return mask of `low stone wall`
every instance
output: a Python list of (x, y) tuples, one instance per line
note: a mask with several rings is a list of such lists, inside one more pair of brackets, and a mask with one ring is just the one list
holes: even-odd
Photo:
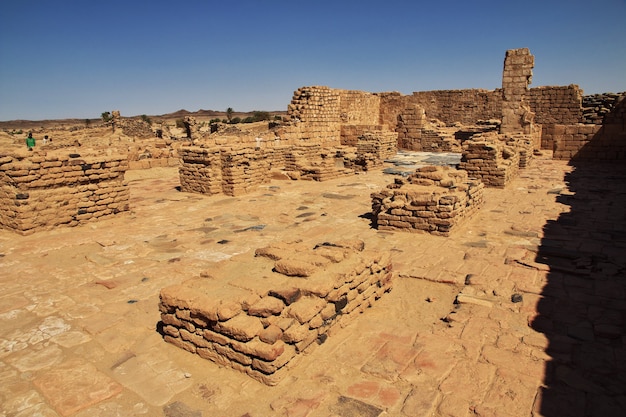
[(392, 269), (390, 253), (364, 249), (363, 241), (341, 241), (312, 246), (299, 242), (280, 243), (256, 250), (256, 257), (241, 255), (235, 260), (216, 265), (214, 277), (196, 278), (175, 286), (164, 288), (160, 294), (160, 309), (165, 341), (221, 365), (233, 368), (269, 385), (275, 385), (286, 376), (300, 354), (324, 342), (335, 325), (353, 320), (392, 287)]
[(148, 169), (158, 167), (174, 167), (178, 165), (179, 161), (178, 149), (182, 146), (180, 144), (170, 140), (154, 139), (150, 141), (146, 140), (140, 142), (140, 144), (135, 144), (129, 147), (128, 152), (129, 170), (142, 169)]
[(346, 167), (344, 161), (344, 152), (341, 147), (322, 147), (318, 144), (309, 144), (291, 147), (285, 151), (285, 164), (284, 169), (290, 178), (307, 180), (324, 181), (348, 175), (353, 174), (354, 170)]
[(506, 145), (516, 150), (519, 155), (519, 161), (518, 165), (521, 170), (529, 166), (531, 162), (534, 155), (534, 151), (535, 147), (534, 144), (537, 140), (538, 133), (537, 135), (530, 134), (515, 134), (505, 138)]
[(26, 234), (59, 226), (73, 226), (100, 218), (129, 210), (129, 188), (123, 177), (129, 165), (126, 155), (109, 156), (95, 155), (90, 157), (60, 152), (51, 153), (24, 153), (0, 154), (0, 226), (22, 234)]
[(357, 156), (357, 164), (363, 167), (366, 171), (373, 168), (382, 166), (385, 160), (394, 156), (397, 152), (397, 141), (398, 134), (394, 132), (378, 132), (374, 133), (367, 133), (359, 137), (356, 148)]
[(471, 216), (483, 203), (483, 184), (476, 180), (469, 180), (466, 171), (456, 170), (449, 167), (426, 166), (418, 169), (406, 179), (398, 178), (384, 190), (372, 194), (372, 211), (378, 230), (394, 230), (416, 232), (420, 231), (442, 236), (449, 236), (451, 229), (463, 219)]
[(626, 133), (621, 133), (613, 132), (609, 126), (582, 124), (576, 125), (556, 125), (549, 129), (548, 133), (554, 144), (554, 159), (561, 159), (565, 160), (574, 159), (578, 159), (594, 161), (609, 161), (626, 160)]
[(462, 156), (459, 168), (468, 172), (470, 177), (480, 179), (486, 186), (503, 188), (514, 178), (518, 176), (520, 161), (520, 155), (516, 148), (507, 145), (498, 139), (497, 135), (484, 136), (478, 135), (472, 139), (464, 142)]

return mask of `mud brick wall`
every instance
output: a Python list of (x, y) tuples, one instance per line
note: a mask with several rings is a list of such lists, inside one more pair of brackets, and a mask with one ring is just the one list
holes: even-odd
[(362, 241), (341, 241), (314, 245), (295, 242), (277, 243), (257, 250), (254, 257), (250, 254), (237, 256), (236, 262), (225, 262), (215, 267), (212, 277), (192, 279), (182, 284), (162, 289), (160, 295), (160, 309), (165, 341), (221, 365), (230, 367), (266, 384), (275, 385), (285, 377), (295, 365), (299, 355), (324, 342), (338, 322), (343, 325), (355, 319), (392, 287), (393, 278), (390, 253), (365, 249)]
[(497, 138), (483, 137), (479, 135), (473, 139), (465, 141), (462, 145), (463, 149), (461, 161), (459, 165), (460, 169), (467, 171), (470, 178), (475, 178), (480, 179), (485, 186), (503, 188), (514, 178), (518, 176), (520, 158), (519, 153), (515, 148), (508, 146)]
[(540, 87), (529, 89), (526, 96), (532, 110), (535, 114), (535, 122), (542, 125), (563, 124), (573, 124), (582, 122), (582, 90), (576, 85), (571, 85), (567, 86), (558, 86)]
[(471, 216), (483, 203), (483, 184), (476, 180), (469, 180), (467, 172), (446, 167), (427, 166), (418, 169), (406, 179), (398, 178), (384, 190), (372, 194), (372, 211), (378, 230), (385, 230), (420, 232), (425, 232), (442, 236), (448, 236), (452, 228), (462, 220)]
[(126, 155), (108, 156), (83, 156), (58, 152), (45, 154), (36, 152), (32, 153), (0, 154), (0, 226), (22, 234), (29, 234), (36, 231), (49, 229), (59, 226), (74, 226), (90, 221), (129, 210), (129, 189), (124, 177), (128, 164)]

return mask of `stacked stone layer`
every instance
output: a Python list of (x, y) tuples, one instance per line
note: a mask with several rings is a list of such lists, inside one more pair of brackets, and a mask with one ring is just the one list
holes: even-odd
[(532, 160), (534, 153), (536, 138), (532, 135), (521, 134), (517, 134), (511, 136), (504, 139), (507, 145), (508, 146), (516, 150), (519, 155), (519, 168), (523, 169), (529, 166)]
[(581, 122), (583, 118), (582, 107), (582, 97), (583, 91), (576, 85), (571, 85), (567, 86), (558, 86), (540, 87), (529, 89), (526, 96), (532, 110), (535, 114), (535, 122), (539, 124), (553, 125), (554, 124), (573, 124)]
[(467, 172), (446, 167), (427, 166), (418, 169), (406, 179), (398, 178), (384, 190), (372, 194), (372, 211), (378, 230), (394, 230), (416, 232), (425, 232), (442, 236), (448, 236), (452, 228), (464, 219), (470, 217), (483, 203), (483, 185), (480, 181), (469, 180)]
[(397, 132), (385, 132), (367, 133), (359, 137), (356, 148), (357, 154), (357, 164), (361, 165), (365, 171), (376, 167), (380, 167), (386, 159), (393, 157), (397, 152)]
[(518, 175), (520, 162), (520, 155), (516, 148), (507, 145), (497, 137), (485, 137), (478, 135), (478, 136), (463, 143), (463, 149), (461, 161), (459, 165), (460, 169), (467, 171), (470, 177), (480, 179), (485, 186), (503, 188), (513, 179)]
[(312, 246), (297, 242), (279, 243), (258, 249), (254, 258), (249, 255), (242, 255), (217, 267), (221, 276), (192, 279), (182, 284), (162, 289), (160, 296), (160, 307), (164, 336), (167, 342), (224, 366), (231, 367), (269, 385), (275, 385), (283, 379), (300, 354), (324, 342), (338, 323), (345, 324), (373, 305), (375, 301), (392, 288), (391, 258), (389, 253), (365, 249), (362, 241), (340, 241)]
[(424, 109), (416, 105), (405, 108), (397, 117), (397, 125), (396, 130), (398, 133), (398, 146), (403, 149), (418, 151), (425, 150), (422, 140), (422, 131), (426, 123), (426, 118)]
[[(585, 96), (582, 99), (583, 123), (592, 124), (603, 124), (605, 116), (610, 114), (615, 106), (619, 104), (622, 100), (626, 99), (626, 92), (622, 92), (620, 93), (608, 93)], [(570, 122), (560, 121), (560, 124), (573, 124), (579, 121)]]
[(526, 98), (534, 64), (534, 59), (527, 47), (519, 49), (508, 50), (505, 57), (502, 81), (502, 114), (501, 133), (531, 133), (530, 129), (534, 120), (534, 115)]
[(72, 226), (129, 210), (129, 189), (124, 177), (128, 164), (126, 155), (110, 156), (83, 156), (58, 152), (47, 154), (34, 153), (24, 154), (0, 154), (0, 226), (22, 234), (26, 234), (63, 225)]
[(297, 125), (297, 134), (302, 139), (324, 144), (333, 145), (339, 144), (340, 140), (340, 90), (333, 89), (323, 86), (308, 86), (300, 88), (294, 92), (291, 102), (288, 106), (288, 116), (292, 123)]
[(359, 139), (361, 136), (367, 133), (373, 133), (377, 134), (381, 132), (387, 132), (389, 131), (386, 126), (382, 125), (341, 125), (341, 145), (345, 146), (349, 146), (356, 147)]

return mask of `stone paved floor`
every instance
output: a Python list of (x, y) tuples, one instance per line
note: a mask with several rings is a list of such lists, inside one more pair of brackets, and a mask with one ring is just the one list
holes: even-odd
[[(626, 169), (614, 166), (573, 166), (541, 156), (504, 190), (486, 189), (486, 205), (448, 238), (419, 234), (378, 232), (369, 225), (370, 193), (392, 181), (379, 171), (322, 183), (274, 181), (243, 197), (204, 196), (178, 192), (176, 169), (129, 172), (132, 213), (84, 226), (20, 236), (0, 229), (0, 416), (166, 416), (170, 417), (211, 416), (614, 416), (626, 410)], [(368, 246), (392, 250), (397, 276), (394, 289), (352, 323), (333, 330), (326, 342), (299, 358), (288, 378), (270, 388), (230, 369), (223, 368), (164, 342), (156, 329), (159, 320), (158, 293), (161, 287), (210, 271), (212, 263), (275, 241), (303, 236), (328, 240), (339, 237), (363, 239)]]

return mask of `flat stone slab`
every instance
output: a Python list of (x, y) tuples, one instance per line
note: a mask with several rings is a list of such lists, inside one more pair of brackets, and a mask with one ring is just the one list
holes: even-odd
[(122, 386), (96, 369), (94, 365), (77, 359), (71, 359), (66, 362), (38, 376), (33, 382), (47, 400), (59, 414), (65, 417), (122, 393)]

